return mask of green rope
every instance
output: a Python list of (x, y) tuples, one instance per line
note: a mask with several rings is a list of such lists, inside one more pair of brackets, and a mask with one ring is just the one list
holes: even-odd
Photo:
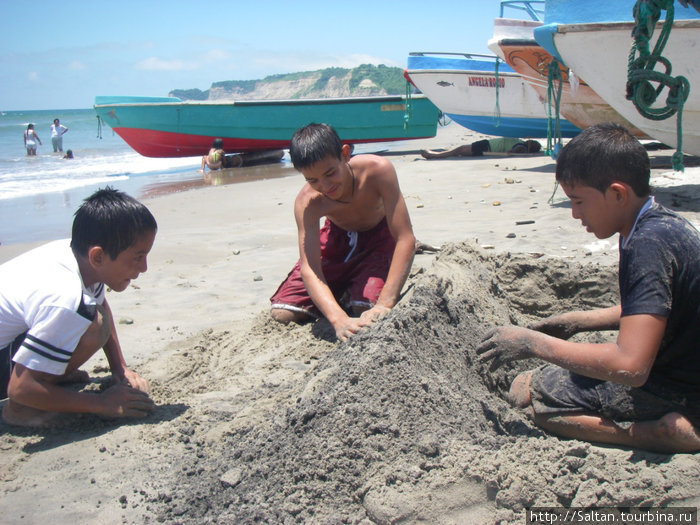
[(562, 137), (560, 117), (560, 109), (563, 81), (559, 63), (556, 58), (552, 58), (548, 67), (547, 111), (547, 144), (545, 153), (556, 160), (558, 153), (562, 146)]
[[(563, 83), (562, 75), (559, 63), (556, 58), (552, 58), (548, 66), (547, 114), (547, 145), (544, 153), (556, 160), (559, 153), (562, 147), (562, 137), (560, 117), (560, 108)], [(558, 188), (558, 183), (555, 179), (554, 188), (552, 194), (548, 200), (548, 203), (552, 204)], [(557, 85), (555, 89), (555, 82)]]
[(499, 68), (500, 58), (496, 56), (495, 71), (495, 76), (496, 98), (496, 104), (494, 110), (495, 127), (498, 127), (500, 125), (501, 109), (500, 111), (499, 76)]
[(412, 117), (412, 102), (411, 98), (412, 92), (411, 84), (406, 80), (405, 91), (405, 105), (404, 120), (403, 127), (405, 132), (408, 128), (409, 122)]
[[(682, 134), (682, 117), (683, 107), (689, 95), (690, 82), (683, 76), (671, 77), (672, 66), (669, 60), (661, 55), (670, 35), (674, 17), (673, 0), (637, 0), (634, 8), (635, 26), (632, 34), (634, 39), (628, 61), (628, 76), (626, 98), (632, 101), (640, 114), (645, 118), (652, 120), (663, 120), (677, 114), (677, 149), (672, 158), (674, 171), (683, 171)], [(661, 32), (652, 52), (648, 48), (656, 24), (660, 18), (661, 10), (666, 10), (666, 17)], [(651, 108), (665, 87), (669, 89), (665, 107)], [(655, 67), (658, 62), (664, 67), (665, 72), (656, 71)], [(652, 83), (657, 83), (656, 89)]]

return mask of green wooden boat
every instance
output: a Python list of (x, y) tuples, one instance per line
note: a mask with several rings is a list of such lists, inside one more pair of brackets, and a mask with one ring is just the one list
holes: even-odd
[(398, 96), (385, 96), (318, 99), (258, 100), (227, 102), (188, 102), (172, 97), (97, 96), (93, 107), (101, 120), (108, 125), (137, 152), (148, 157), (187, 157), (207, 154), (214, 138), (222, 138), (225, 152), (231, 153), (281, 149), (287, 148), (293, 132), (311, 122), (325, 123), (334, 127), (343, 141), (350, 144), (404, 140), (431, 137), (435, 136), (439, 111), (423, 94), (408, 97)]

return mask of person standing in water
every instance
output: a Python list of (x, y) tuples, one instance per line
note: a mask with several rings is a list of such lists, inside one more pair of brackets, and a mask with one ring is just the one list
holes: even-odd
[(27, 128), (24, 132), (24, 144), (27, 151), (27, 156), (35, 156), (37, 149), (37, 142), (43, 145), (34, 128), (34, 124), (29, 123)]

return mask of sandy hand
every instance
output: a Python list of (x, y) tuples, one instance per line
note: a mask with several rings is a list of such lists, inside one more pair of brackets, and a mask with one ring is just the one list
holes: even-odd
[(144, 417), (155, 411), (155, 404), (146, 393), (126, 385), (114, 385), (101, 394), (103, 409), (100, 413), (104, 416), (111, 417)]
[(360, 315), (360, 319), (363, 319), (367, 321), (371, 324), (386, 316), (391, 310), (390, 308), (380, 305), (376, 305), (371, 308), (365, 311)]
[(555, 337), (562, 339), (568, 339), (577, 333), (578, 331), (573, 322), (568, 321), (566, 317), (562, 315), (555, 315), (532, 324), (529, 328), (536, 331)]
[(490, 369), (493, 370), (509, 362), (524, 359), (535, 356), (534, 346), (538, 333), (528, 329), (510, 326), (497, 328), (488, 333), (477, 348), (476, 351), (480, 357), (481, 361), (486, 362), (491, 361)]
[(343, 342), (347, 341), (352, 336), (371, 324), (373, 322), (366, 319), (347, 317), (344, 321), (335, 326), (336, 337)]
[(147, 380), (143, 378), (137, 373), (129, 369), (124, 369), (124, 377), (120, 384), (125, 384), (133, 388), (145, 393), (149, 393), (149, 385)]

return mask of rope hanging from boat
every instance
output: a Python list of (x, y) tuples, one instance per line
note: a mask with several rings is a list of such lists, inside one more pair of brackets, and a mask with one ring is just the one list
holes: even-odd
[(562, 137), (560, 117), (560, 107), (563, 84), (562, 75), (558, 60), (553, 57), (548, 66), (547, 112), (547, 141), (546, 154), (551, 156), (555, 161), (562, 146)]
[(408, 128), (409, 122), (412, 116), (412, 102), (411, 97), (412, 91), (411, 84), (407, 79), (405, 87), (405, 105), (404, 120), (403, 127), (405, 132)]
[[(672, 158), (674, 171), (683, 171), (682, 134), (682, 119), (683, 107), (689, 95), (690, 82), (683, 76), (672, 77), (672, 63), (666, 58), (661, 56), (671, 32), (674, 16), (673, 0), (637, 0), (634, 8), (635, 26), (632, 33), (634, 40), (628, 59), (628, 76), (626, 98), (632, 101), (640, 114), (649, 120), (663, 120), (677, 114), (677, 149)], [(649, 51), (650, 43), (656, 24), (660, 18), (661, 10), (666, 10), (666, 17), (657, 41), (652, 52)], [(669, 88), (665, 106), (652, 108), (664, 88)], [(658, 62), (665, 68), (665, 73), (654, 69)], [(652, 83), (657, 83), (656, 89)]]
[(97, 138), (102, 139), (102, 120), (100, 116), (98, 114), (97, 116)]
[[(548, 66), (547, 114), (547, 144), (545, 152), (548, 155), (555, 161), (562, 147), (562, 136), (560, 118), (560, 107), (563, 84), (563, 79), (559, 63), (556, 58), (552, 58)], [(555, 180), (553, 192), (548, 201), (549, 204), (553, 204), (555, 195), (558, 188), (558, 182)], [(556, 89), (554, 85), (556, 81), (558, 83)], [(554, 117), (551, 115), (554, 111)]]
[(499, 70), (500, 58), (496, 56), (495, 68), (494, 72), (495, 72), (496, 101), (494, 112), (494, 117), (495, 121), (494, 126), (497, 127), (500, 125), (501, 110), (500, 109), (500, 97), (499, 92), (500, 88), (499, 81)]

